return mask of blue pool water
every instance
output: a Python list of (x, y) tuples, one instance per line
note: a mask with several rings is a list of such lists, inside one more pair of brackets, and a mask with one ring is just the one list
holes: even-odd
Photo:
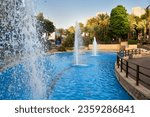
[[(50, 54), (45, 56), (44, 55), (45, 64), (45, 73), (44, 71), (46, 81), (47, 81), (45, 85), (47, 86), (47, 94), (45, 98), (45, 99), (56, 100), (96, 100), (129, 100), (133, 98), (121, 87), (116, 78), (114, 70), (114, 66), (116, 59), (116, 53), (108, 52), (100, 52), (99, 51), (98, 56), (91, 56), (91, 52), (87, 52), (83, 54), (83, 60), (85, 65), (83, 66), (74, 66), (73, 63), (73, 53), (72, 52), (68, 53), (59, 53), (51, 55)], [(32, 99), (30, 96), (31, 91), (30, 89), (28, 76), (26, 74), (23, 64), (19, 64), (15, 66), (10, 68), (0, 73), (0, 99)]]

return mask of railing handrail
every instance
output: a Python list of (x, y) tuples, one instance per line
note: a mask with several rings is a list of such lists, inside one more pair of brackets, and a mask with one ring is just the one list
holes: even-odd
[[(146, 66), (139, 65), (140, 67), (150, 70), (150, 68), (148, 67), (144, 67)], [(130, 63), (134, 65), (138, 65), (137, 64), (130, 61), (130, 62), (128, 60), (129, 64)], [(116, 55), (120, 57), (118, 58), (121, 58), (125, 61), (127, 61), (127, 60), (120, 56), (120, 55)]]
[[(136, 85), (139, 85), (139, 81), (141, 81), (140, 77), (139, 79), (140, 75), (141, 74), (146, 77), (149, 78), (150, 78), (150, 75), (147, 74), (142, 71), (141, 72), (141, 68), (142, 68), (149, 71), (150, 74), (150, 68), (148, 67), (143, 66), (132, 62), (127, 60), (123, 57), (128, 56), (131, 54), (133, 55), (136, 54), (141, 54), (141, 50), (139, 49), (135, 49), (133, 50), (134, 49), (126, 51), (121, 51), (117, 53), (117, 61), (118, 69), (120, 65), (120, 71), (121, 73), (123, 69), (126, 73), (126, 76), (127, 78), (129, 73), (132, 77), (136, 78)], [(135, 73), (135, 75), (130, 71), (127, 69), (132, 69)], [(143, 81), (142, 81), (143, 83), (147, 84), (149, 83), (147, 83)], [(135, 67), (134, 67), (130, 65), (135, 65)], [(120, 55), (123, 54), (123, 56)], [(124, 68), (122, 67), (125, 66)], [(124, 53), (121, 53), (122, 52)], [(130, 53), (131, 52), (133, 53)]]

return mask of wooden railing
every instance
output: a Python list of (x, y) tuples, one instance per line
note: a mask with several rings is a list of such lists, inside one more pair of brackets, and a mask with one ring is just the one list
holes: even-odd
[(128, 77), (129, 76), (136, 81), (136, 85), (138, 86), (140, 82), (143, 86), (144, 85), (149, 88), (150, 88), (150, 68), (140, 65), (130, 61), (127, 59), (124, 58), (126, 57), (127, 55), (129, 59), (133, 57), (133, 55), (141, 54), (141, 50), (139, 49), (134, 49), (136, 50), (131, 50), (121, 51), (117, 53), (117, 65), (120, 70), (120, 72), (124, 71), (127, 79)]

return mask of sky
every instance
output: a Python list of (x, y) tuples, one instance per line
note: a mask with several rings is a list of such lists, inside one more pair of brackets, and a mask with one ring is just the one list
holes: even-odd
[(128, 13), (131, 13), (132, 8), (135, 7), (139, 6), (140, 7), (145, 8), (150, 4), (150, 0), (36, 0), (35, 4), (36, 12), (36, 13), (43, 12), (44, 16), (45, 17), (52, 21), (56, 27), (57, 28), (67, 28), (75, 25), (75, 22), (81, 22), (85, 23), (87, 18), (93, 17), (95, 16), (97, 12), (108, 12), (106, 13), (110, 14), (111, 10), (118, 5), (123, 5), (126, 9)]

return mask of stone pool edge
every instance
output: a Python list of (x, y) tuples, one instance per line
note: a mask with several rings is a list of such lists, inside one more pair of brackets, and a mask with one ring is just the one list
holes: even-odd
[(138, 86), (136, 86), (136, 81), (131, 78), (126, 78), (125, 72), (123, 70), (121, 73), (119, 68), (117, 68), (117, 64), (115, 64), (115, 71), (116, 77), (118, 81), (122, 86), (129, 94), (130, 95), (136, 100), (149, 100), (150, 98), (150, 94), (149, 90), (142, 85), (141, 84)]

